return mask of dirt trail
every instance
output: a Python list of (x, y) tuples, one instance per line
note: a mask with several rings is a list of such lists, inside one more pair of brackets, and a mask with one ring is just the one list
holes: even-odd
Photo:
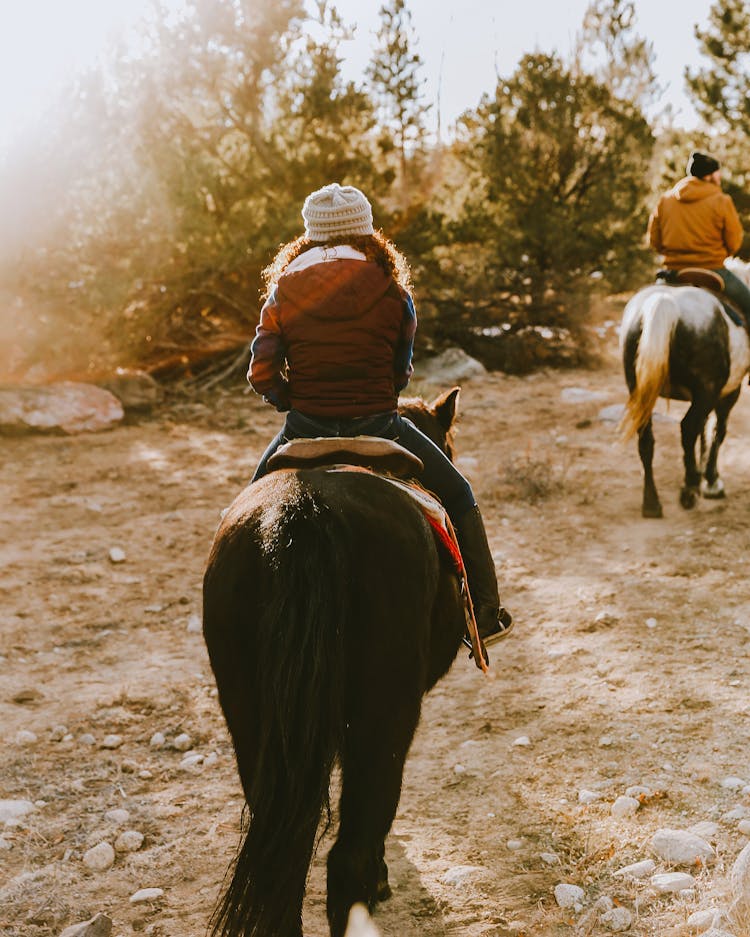
[[(428, 699), (405, 775), (401, 805), (387, 848), (395, 896), (376, 915), (384, 936), (606, 934), (593, 910), (577, 915), (557, 908), (552, 889), (561, 880), (584, 887), (589, 908), (603, 894), (633, 911), (632, 935), (682, 935), (688, 914), (712, 904), (727, 905), (727, 870), (747, 839), (727, 812), (750, 801), (719, 784), (728, 774), (750, 779), (747, 739), (750, 588), (744, 569), (750, 508), (750, 395), (744, 395), (732, 416), (720, 466), (729, 498), (685, 512), (676, 504), (681, 474), (677, 406), (657, 426), (656, 472), (666, 516), (658, 522), (640, 518), (641, 473), (634, 444), (623, 447), (597, 413), (625, 396), (615, 363), (597, 371), (543, 373), (521, 379), (495, 375), (465, 384), (461, 397), (460, 460), (482, 504), (500, 573), (503, 601), (516, 614), (516, 635), (494, 654), (493, 679), (483, 679), (463, 655)], [(187, 625), (199, 613), (202, 568), (220, 512), (244, 483), (280, 418), (239, 389), (192, 405), (166, 407), (152, 418), (92, 437), (4, 439), (0, 448), (0, 490), (5, 534), (0, 550), (1, 797), (40, 803), (18, 826), (0, 829), (0, 936), (42, 937), (103, 910), (115, 920), (113, 935), (201, 936), (235, 843), (241, 796), (201, 637)], [(693, 894), (656, 898), (646, 888), (611, 877), (616, 868), (649, 856), (649, 838), (658, 827), (686, 828), (702, 820), (717, 821), (715, 862), (697, 871)], [(118, 856), (109, 872), (91, 872), (80, 859), (90, 845), (113, 838), (125, 827), (144, 833), (142, 849)], [(323, 844), (314, 866), (306, 909), (306, 934), (324, 937)], [(634, 816), (619, 821), (610, 815), (610, 802), (636, 783), (655, 792)], [(184, 753), (148, 744), (155, 731), (170, 740), (187, 731), (205, 763), (181, 767)], [(146, 886), (165, 890), (158, 900), (131, 905), (129, 895)], [(571, 404), (560, 397), (570, 387), (584, 388), (600, 398)], [(577, 801), (581, 788), (598, 791), (603, 799), (588, 806)], [(458, 885), (445, 880), (458, 866), (475, 866)], [(114, 807), (130, 811), (125, 824), (104, 817)], [(100, 747), (112, 733), (123, 739), (116, 749)], [(124, 563), (109, 560), (113, 546), (125, 551)], [(17, 742), (22, 731), (34, 732), (37, 741)], [(546, 864), (540, 854), (557, 854), (558, 864)]]

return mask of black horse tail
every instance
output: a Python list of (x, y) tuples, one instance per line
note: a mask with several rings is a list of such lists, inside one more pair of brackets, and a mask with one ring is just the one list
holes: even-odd
[[(269, 524), (262, 520), (253, 532), (246, 523), (221, 541), (221, 532), (205, 578), (204, 629), (219, 688), (221, 703), (231, 732), (250, 817), (231, 872), (232, 878), (210, 922), (214, 937), (298, 937), (301, 933), (300, 909), (321, 818), (324, 812), (330, 824), (329, 783), (344, 732), (343, 697), (345, 680), (343, 648), (345, 621), (354, 616), (352, 550), (347, 550), (344, 520), (304, 491), (293, 502), (277, 506)], [(219, 610), (215, 628), (212, 606), (214, 599)], [(228, 651), (219, 645), (228, 637), (233, 644)]]
[(630, 438), (649, 422), (658, 398), (669, 382), (669, 361), (672, 338), (679, 316), (679, 309), (673, 298), (665, 290), (649, 294), (644, 300), (640, 312), (641, 331), (635, 359), (635, 385), (630, 394), (620, 426), (624, 438)]

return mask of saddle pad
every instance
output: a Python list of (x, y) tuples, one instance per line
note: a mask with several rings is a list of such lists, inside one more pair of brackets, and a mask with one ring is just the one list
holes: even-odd
[(355, 437), (322, 437), (294, 439), (280, 447), (268, 461), (269, 470), (288, 468), (311, 468), (324, 465), (345, 464), (368, 467), (400, 477), (408, 477), (421, 474), (424, 467), (422, 461), (398, 443), (381, 437), (359, 436)]

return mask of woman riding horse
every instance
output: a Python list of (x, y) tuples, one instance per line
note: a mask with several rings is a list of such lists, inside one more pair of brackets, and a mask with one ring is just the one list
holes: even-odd
[(332, 183), (307, 196), (302, 211), (306, 234), (283, 246), (265, 272), (265, 300), (254, 340), (248, 378), (255, 391), (281, 412), (287, 412), (285, 423), (262, 457), (252, 481), (265, 476), (270, 457), (285, 442), (297, 438), (371, 435), (396, 440), (424, 463), (423, 484), (440, 498), (454, 525), (464, 561), (480, 637), (486, 646), (508, 635), (513, 619), (500, 605), (494, 564), (480, 513), (470, 485), (442, 451), (410, 421), (397, 413), (397, 396), (411, 378), (416, 315), (410, 292), (409, 264), (391, 242), (374, 230), (371, 204), (358, 188)]

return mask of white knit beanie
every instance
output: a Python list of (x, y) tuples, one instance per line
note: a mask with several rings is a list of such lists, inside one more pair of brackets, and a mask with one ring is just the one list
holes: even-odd
[(312, 193), (306, 198), (302, 211), (302, 216), (305, 222), (305, 234), (309, 239), (317, 241), (326, 241), (342, 235), (370, 235), (374, 234), (372, 208), (366, 196), (358, 189), (352, 186), (341, 186), (337, 183), (332, 183)]

